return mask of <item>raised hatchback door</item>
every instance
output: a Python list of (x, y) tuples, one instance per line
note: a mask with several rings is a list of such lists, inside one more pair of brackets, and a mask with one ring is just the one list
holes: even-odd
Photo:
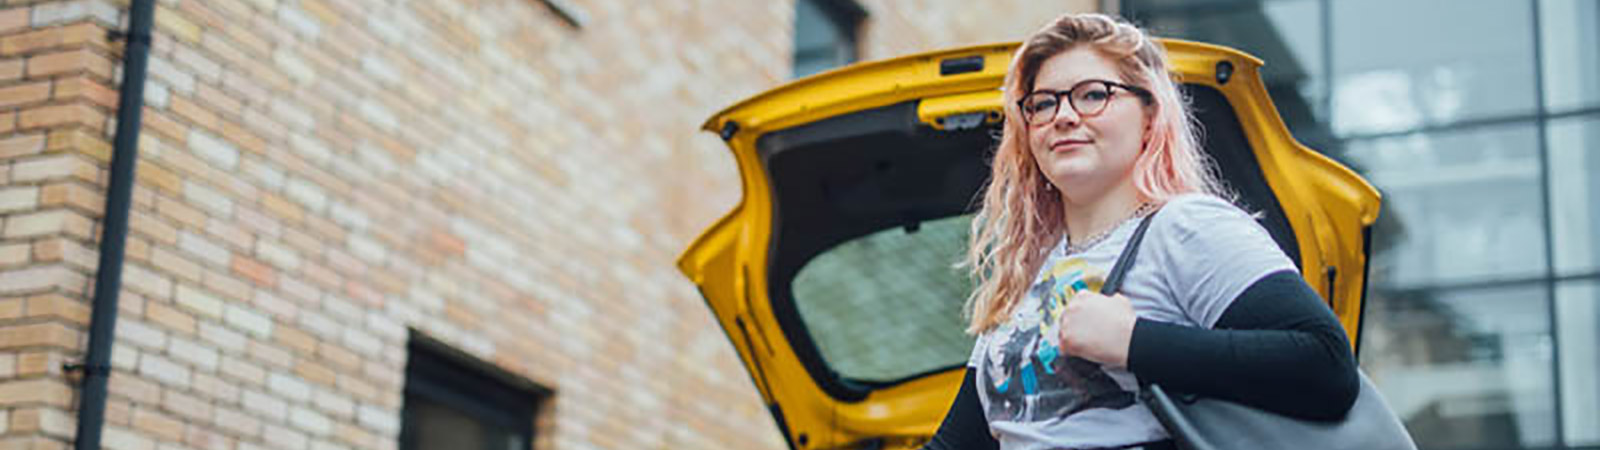
[[(1015, 44), (954, 49), (859, 65), (796, 81), (734, 105), (711, 118), (704, 127), (726, 140), (742, 174), (743, 201), (693, 243), (679, 261), (680, 268), (700, 289), (793, 448), (913, 448), (934, 432), (959, 384), (972, 340), (961, 332), (960, 307), (971, 285), (952, 265), (961, 253), (977, 192), (987, 176), (987, 160), (1000, 119), (1000, 84)], [(1358, 330), (1366, 264), (1366, 230), (1377, 217), (1378, 196), (1355, 174), (1295, 142), (1279, 119), (1258, 76), (1259, 61), (1233, 50), (1196, 43), (1166, 41), (1176, 75), (1184, 82), (1206, 131), (1206, 147), (1247, 207), (1262, 213), (1262, 222), (1332, 306), (1353, 336)]]

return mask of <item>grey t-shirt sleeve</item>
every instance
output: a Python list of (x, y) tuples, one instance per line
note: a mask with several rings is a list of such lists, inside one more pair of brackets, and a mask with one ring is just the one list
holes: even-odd
[(987, 339), (985, 337), (990, 333), (980, 333), (976, 338), (966, 366), (970, 368), (975, 368), (979, 367), (981, 354), (984, 350)]
[(1227, 307), (1254, 282), (1272, 273), (1285, 270), (1295, 271), (1296, 267), (1281, 250), (1263, 227), (1244, 211), (1222, 199), (1211, 195), (1191, 194), (1176, 197), (1161, 209), (1147, 237), (1155, 250), (1152, 255), (1160, 267), (1165, 287), (1184, 314), (1196, 323), (1206, 328), (1213, 327)]

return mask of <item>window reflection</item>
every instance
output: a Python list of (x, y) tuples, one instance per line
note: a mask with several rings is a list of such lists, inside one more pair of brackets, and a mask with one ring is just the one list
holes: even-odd
[(1528, 3), (1496, 0), (1342, 0), (1331, 2), (1333, 69), (1333, 131), (1344, 136), (1401, 131), (1427, 124), (1447, 124), (1465, 120), (1533, 113), (1535, 101), (1531, 8)]
[(1595, 45), (1600, 39), (1600, 3), (1592, 0), (1539, 0), (1541, 44), (1546, 107), (1555, 112), (1600, 106), (1600, 52)]
[(1600, 115), (1557, 120), (1550, 123), (1547, 134), (1549, 153), (1550, 187), (1555, 265), (1558, 273), (1571, 274), (1592, 272), (1600, 268), (1600, 228)]
[(1534, 287), (1505, 287), (1452, 292), (1374, 289), (1366, 315), (1360, 361), (1423, 449), (1468, 449), (1550, 445), (1554, 442), (1555, 418), (1551, 371), (1552, 345), (1545, 289)]
[(1562, 282), (1556, 289), (1557, 328), (1560, 341), (1559, 365), (1561, 372), (1563, 430), (1568, 445), (1600, 445), (1600, 408), (1600, 366), (1600, 282), (1592, 281)]
[(1374, 235), (1375, 245), (1383, 250), (1374, 255), (1371, 282), (1376, 286), (1424, 286), (1445, 283), (1476, 283), (1498, 279), (1536, 277), (1545, 274), (1545, 247), (1536, 132), (1532, 126), (1520, 124), (1455, 132), (1425, 133), (1347, 143), (1347, 155), (1366, 170), (1365, 176), (1385, 194), (1384, 214), (1394, 220), (1381, 221)]

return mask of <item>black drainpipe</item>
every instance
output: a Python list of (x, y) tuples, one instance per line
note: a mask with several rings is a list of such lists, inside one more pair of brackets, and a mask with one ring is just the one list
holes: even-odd
[(118, 301), (137, 156), (137, 143), (142, 121), (143, 95), (151, 36), (154, 0), (132, 0), (129, 11), (129, 28), (125, 33), (114, 31), (112, 37), (124, 39), (123, 72), (117, 114), (117, 126), (113, 140), (113, 150), (105, 208), (87, 351), (84, 361), (72, 369), (80, 369), (83, 375), (75, 444), (76, 450), (99, 450), (103, 428), (114, 331), (118, 310)]

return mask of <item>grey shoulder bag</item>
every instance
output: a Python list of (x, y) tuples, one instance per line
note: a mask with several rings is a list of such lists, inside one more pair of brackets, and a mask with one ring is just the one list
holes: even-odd
[[(1352, 450), (1415, 450), (1416, 446), (1400, 421), (1368, 378), (1358, 369), (1360, 390), (1356, 401), (1343, 419), (1334, 421), (1318, 421), (1297, 419), (1229, 401), (1192, 395), (1171, 394), (1156, 383), (1141, 383), (1140, 399), (1152, 412), (1182, 450), (1218, 450), (1306, 448)], [(1119, 290), (1126, 272), (1132, 264), (1144, 235), (1155, 215), (1151, 214), (1143, 219), (1116, 262), (1101, 289), (1102, 294), (1110, 296)]]

